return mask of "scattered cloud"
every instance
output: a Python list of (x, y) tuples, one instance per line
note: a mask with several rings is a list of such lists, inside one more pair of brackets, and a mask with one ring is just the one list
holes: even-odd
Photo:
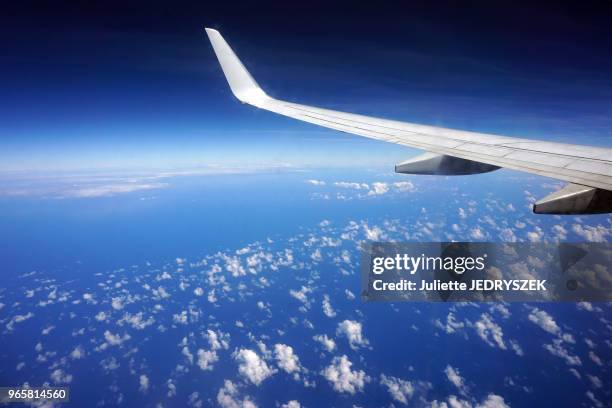
[(326, 184), (326, 182), (321, 180), (311, 179), (307, 180), (307, 184), (308, 183), (315, 186), (325, 186)]
[(132, 337), (128, 334), (124, 334), (123, 338), (119, 334), (115, 334), (111, 333), (108, 329), (104, 333), (104, 337), (106, 341), (107, 344), (111, 346), (118, 346), (122, 345), (125, 341), (129, 340)]
[(480, 319), (473, 325), (479, 337), (492, 347), (498, 347), (505, 350), (506, 346), (504, 341), (502, 328), (496, 323), (490, 315), (485, 313), (481, 315)]
[(286, 372), (290, 374), (296, 374), (300, 372), (301, 368), (298, 356), (294, 352), (292, 347), (284, 344), (275, 344), (274, 349), (275, 358), (279, 367)]
[(391, 376), (387, 376), (382, 373), (380, 380), (380, 384), (386, 387), (393, 399), (398, 402), (402, 404), (407, 405), (409, 401), (414, 393), (414, 387), (410, 381), (405, 380)]
[(349, 320), (345, 320), (338, 324), (337, 330), (336, 332), (338, 336), (344, 337), (348, 340), (349, 344), (352, 349), (356, 349), (360, 347), (364, 347), (368, 345), (368, 340), (363, 336), (362, 331), (362, 325), (360, 322)]
[(259, 385), (267, 378), (274, 374), (275, 370), (270, 368), (264, 360), (260, 358), (258, 354), (252, 350), (248, 349), (239, 349), (233, 354), (234, 358), (239, 364), (239, 373), (255, 385)]
[(336, 345), (334, 340), (330, 338), (326, 335), (316, 335), (312, 338), (323, 346), (325, 350), (329, 352), (333, 352), (336, 348)]
[(239, 389), (233, 382), (229, 380), (225, 380), (224, 385), (219, 391), (217, 395), (217, 401), (219, 405), (223, 408), (257, 408), (257, 405), (247, 396), (243, 398), (239, 395)]
[(444, 371), (448, 380), (461, 392), (464, 393), (466, 392), (466, 387), (464, 378), (460, 374), (459, 370), (455, 368), (448, 364)]
[(528, 317), (529, 321), (533, 322), (542, 329), (552, 334), (560, 334), (560, 329), (555, 321), (546, 311), (534, 308), (531, 312)]
[(331, 304), (329, 296), (326, 294), (324, 297), (322, 304), (323, 311), (325, 315), (326, 316), (330, 318), (336, 317), (336, 313)]
[(212, 350), (208, 350), (198, 349), (197, 354), (198, 359), (197, 363), (200, 369), (205, 371), (214, 369), (213, 364), (217, 362), (219, 358), (218, 357), (216, 351)]
[(334, 389), (339, 392), (353, 394), (362, 391), (365, 384), (369, 379), (363, 370), (351, 370), (352, 364), (346, 355), (343, 355), (339, 357), (334, 357), (332, 363), (323, 370), (322, 374), (332, 385)]
[(563, 343), (563, 339), (556, 339), (550, 344), (545, 344), (543, 347), (553, 355), (561, 358), (565, 360), (568, 365), (575, 366), (579, 366), (582, 364), (581, 359), (577, 356), (571, 354), (566, 348)]
[(147, 375), (143, 374), (139, 376), (139, 391), (145, 393), (148, 391), (149, 387), (149, 379)]

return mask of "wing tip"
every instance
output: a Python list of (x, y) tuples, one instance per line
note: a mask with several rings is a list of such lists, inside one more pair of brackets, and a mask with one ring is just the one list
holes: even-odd
[(220, 33), (216, 29), (204, 27), (219, 62), (231, 89), (234, 95), (242, 102), (252, 104), (257, 104), (269, 98), (252, 77)]

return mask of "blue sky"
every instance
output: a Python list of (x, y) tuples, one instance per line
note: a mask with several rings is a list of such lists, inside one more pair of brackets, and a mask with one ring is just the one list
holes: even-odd
[(179, 167), (210, 165), (386, 166), (413, 154), (411, 150), (325, 130), (241, 105), (232, 97), (203, 31), (204, 25), (220, 29), (259, 82), (272, 95), (294, 101), (396, 119), (487, 132), (587, 144), (610, 146), (612, 93), (609, 10), (589, 4), (574, 7), (500, 3), (457, 6), (450, 3), (368, 6), (349, 3), (292, 5), (282, 3), (215, 5), (188, 1), (169, 8), (164, 2), (68, 6), (21, 3), (8, 6), (0, 32), (4, 40), (0, 69), (4, 85), (0, 97), (0, 171), (19, 170)]

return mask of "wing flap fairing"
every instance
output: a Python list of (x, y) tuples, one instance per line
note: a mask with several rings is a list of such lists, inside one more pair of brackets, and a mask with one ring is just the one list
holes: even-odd
[(612, 201), (612, 191), (605, 190), (574, 184), (569, 184), (562, 189), (552, 193), (534, 204), (533, 212), (539, 214), (562, 214), (566, 215), (579, 214), (589, 214), (606, 213), (610, 212), (610, 204)]
[(499, 167), (475, 161), (458, 158), (452, 156), (435, 154), (428, 152), (395, 165), (395, 172), (405, 174), (436, 175), (469, 175), (490, 172), (499, 169)]

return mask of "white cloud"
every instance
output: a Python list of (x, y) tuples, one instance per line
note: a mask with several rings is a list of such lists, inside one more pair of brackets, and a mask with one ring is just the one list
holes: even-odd
[(290, 401), (289, 401), (285, 404), (282, 405), (281, 408), (301, 408), (301, 404), (297, 401), (296, 400), (292, 400)]
[(368, 340), (363, 336), (362, 331), (362, 325), (360, 322), (349, 320), (344, 320), (343, 322), (339, 323), (336, 332), (338, 336), (343, 336), (347, 338), (349, 344), (352, 349), (356, 349), (362, 346), (368, 346)]
[(240, 349), (233, 354), (235, 360), (239, 362), (239, 373), (254, 384), (259, 385), (267, 378), (274, 374), (275, 370), (271, 369), (264, 360), (260, 358), (258, 354), (252, 350), (248, 349)]
[(270, 312), (269, 306), (271, 305), (262, 301), (258, 301), (257, 304), (258, 309), (265, 311)]
[(364, 232), (367, 240), (376, 241), (380, 240), (384, 237), (384, 233), (383, 232), (379, 227), (375, 226), (374, 227), (370, 229), (367, 224), (362, 228), (364, 228)]
[(553, 318), (546, 311), (534, 308), (529, 315), (528, 319), (544, 330), (552, 334), (558, 334), (560, 331), (560, 329)]
[(603, 408), (604, 406), (604, 405), (601, 401), (596, 398), (593, 392), (589, 390), (589, 391), (586, 392), (586, 395), (589, 399), (594, 405), (595, 407), (599, 408)]
[(121, 183), (119, 184), (111, 184), (88, 187), (75, 187), (70, 190), (63, 191), (59, 197), (60, 198), (90, 198), (114, 196), (118, 194), (123, 194), (138, 191), (164, 188), (169, 185), (165, 183)]
[(123, 309), (124, 305), (123, 304), (122, 298), (118, 297), (113, 297), (111, 303), (112, 308), (116, 310), (120, 310)]
[(510, 340), (510, 345), (513, 351), (519, 356), (523, 356), (524, 354), (523, 350), (519, 343), (518, 342), (514, 340)]
[(274, 348), (275, 356), (278, 365), (281, 369), (290, 374), (297, 373), (301, 370), (301, 368), (298, 356), (295, 354), (292, 347), (284, 344), (275, 344)]
[(462, 378), (458, 369), (456, 369), (449, 365), (448, 364), (444, 371), (448, 380), (461, 392), (464, 393), (466, 390), (465, 382), (463, 378)]
[(187, 311), (183, 311), (179, 314), (173, 314), (173, 319), (174, 323), (186, 325), (188, 321)]
[(511, 228), (504, 228), (500, 231), (499, 236), (503, 242), (517, 242), (517, 238), (514, 232)]
[(148, 391), (149, 387), (149, 379), (145, 374), (141, 374), (139, 378), (139, 390), (144, 393), (145, 393)]
[(591, 382), (594, 388), (600, 388), (604, 385), (603, 384), (600, 378), (596, 376), (588, 374), (587, 375), (587, 376)]
[(238, 277), (246, 275), (246, 271), (242, 265), (239, 258), (235, 256), (228, 256), (224, 254), (222, 256), (223, 260), (224, 258), (226, 270), (231, 273), (232, 277)]
[(56, 384), (67, 384), (72, 382), (73, 376), (64, 372), (62, 369), (56, 369), (51, 373), (50, 377), (52, 381)]
[(99, 313), (95, 315), (95, 319), (99, 321), (103, 321), (107, 320), (108, 316), (104, 311), (100, 311)]
[(147, 327), (153, 324), (155, 321), (153, 317), (149, 317), (148, 319), (143, 319), (143, 312), (139, 312), (133, 315), (129, 313), (125, 313), (121, 319), (117, 323), (118, 325), (122, 325), (126, 323), (135, 329), (142, 330)]
[(543, 347), (553, 355), (561, 358), (565, 360), (568, 365), (574, 365), (578, 366), (582, 364), (582, 363), (579, 357), (574, 355), (571, 355), (568, 351), (563, 345), (563, 339), (555, 339), (552, 344), (545, 344)]
[(153, 289), (152, 292), (154, 296), (155, 299), (162, 299), (170, 297), (170, 295), (163, 286), (159, 286), (157, 289)]
[(507, 318), (511, 316), (511, 314), (507, 307), (500, 303), (497, 303), (492, 306), (491, 306), (490, 310), (493, 312), (494, 311), (499, 313), (503, 318)]
[(411, 382), (398, 378), (381, 374), (380, 384), (386, 386), (389, 392), (394, 400), (406, 405), (412, 396), (414, 392), (414, 388)]
[(342, 243), (341, 239), (336, 239), (332, 237), (325, 236), (321, 236), (321, 246), (328, 247), (337, 247), (341, 245)]
[(219, 358), (215, 350), (210, 351), (201, 349), (198, 349), (197, 353), (198, 359), (198, 366), (204, 371), (214, 369), (213, 364), (217, 362)]
[(470, 230), (470, 237), (473, 239), (478, 240), (482, 240), (486, 238), (487, 237), (486, 232), (479, 227), (478, 226)]
[(190, 407), (197, 408), (202, 408), (203, 406), (203, 402), (200, 398), (200, 396), (199, 392), (195, 391), (189, 395), (188, 400), (188, 404)]
[(70, 357), (73, 359), (79, 359), (85, 356), (85, 352), (82, 346), (80, 345), (78, 345), (78, 346), (74, 348), (70, 354)]
[(116, 346), (120, 345), (131, 338), (129, 334), (125, 334), (122, 338), (119, 334), (114, 334), (107, 330), (104, 333), (104, 337), (107, 343), (108, 344), (112, 346)]
[(450, 395), (448, 398), (448, 404), (449, 408), (473, 408), (473, 407), (472, 403), (466, 400), (463, 400), (454, 395)]
[(187, 346), (186, 344), (182, 349), (181, 354), (184, 355), (189, 362), (189, 364), (193, 364), (194, 357)]
[(552, 229), (554, 233), (556, 238), (560, 241), (565, 241), (567, 237), (567, 230), (561, 225), (557, 224), (552, 227)]
[(381, 182), (376, 182), (372, 184), (372, 189), (367, 194), (371, 196), (376, 195), (382, 195), (388, 192), (389, 191), (389, 187), (387, 183)]
[(176, 396), (176, 392), (177, 392), (175, 383), (174, 383), (173, 379), (169, 379), (166, 383), (168, 388), (167, 396), (169, 397), (173, 397)]
[(415, 187), (411, 182), (407, 181), (402, 181), (404, 182), (397, 182), (393, 183), (393, 185), (397, 191), (402, 192), (412, 192), (417, 191)]
[(6, 328), (10, 331), (12, 331), (15, 323), (20, 323), (33, 317), (35, 315), (31, 312), (29, 312), (24, 315), (16, 315), (13, 317), (11, 319), (6, 325)]
[(314, 335), (313, 339), (323, 345), (324, 348), (329, 352), (335, 351), (336, 345), (334, 341), (334, 340), (330, 338), (326, 335)]
[(527, 237), (530, 242), (539, 242), (541, 241), (544, 234), (541, 228), (537, 226), (535, 226), (533, 231), (527, 232)]
[(612, 236), (612, 231), (611, 229), (601, 225), (593, 226), (584, 226), (580, 224), (573, 224), (572, 227), (573, 232), (590, 242), (607, 242), (607, 237)]
[(510, 407), (504, 400), (504, 398), (498, 395), (494, 394), (489, 394), (486, 399), (476, 406), (476, 408), (510, 408)]
[(215, 331), (208, 329), (205, 336), (207, 339), (212, 350), (228, 349), (229, 347), (230, 335), (221, 331)]
[(603, 363), (601, 359), (593, 350), (589, 351), (589, 357), (593, 362), (599, 366), (603, 366)]
[(194, 289), (194, 294), (197, 296), (202, 296), (204, 294), (204, 290), (200, 287), (198, 287)]
[(311, 179), (306, 181), (308, 183), (315, 186), (325, 186), (326, 184), (326, 182), (321, 180)]
[(117, 369), (121, 366), (120, 365), (114, 357), (110, 357), (106, 359), (105, 359), (100, 362), (101, 367), (108, 373), (109, 372)]
[(335, 181), (334, 186), (342, 188), (353, 189), (358, 190), (365, 189), (365, 190), (369, 189), (369, 185), (365, 183), (349, 182), (336, 182)]
[(166, 271), (162, 271), (164, 272), (160, 275), (157, 275), (155, 279), (158, 281), (164, 280), (168, 280), (171, 279), (171, 275)]
[(498, 347), (502, 349), (507, 349), (503, 337), (503, 332), (500, 326), (495, 323), (491, 316), (485, 313), (486, 314), (482, 314), (480, 320), (475, 323), (474, 327), (479, 336), (488, 344), (493, 347)]
[(257, 408), (257, 406), (252, 402), (248, 396), (241, 399), (239, 393), (237, 386), (230, 380), (225, 380), (223, 388), (220, 389), (217, 395), (217, 401), (219, 405), (223, 408)]
[(309, 288), (303, 285), (299, 291), (291, 290), (289, 292), (291, 296), (303, 303), (308, 303), (308, 301), (307, 294), (313, 291)]
[(465, 323), (457, 321), (454, 314), (450, 311), (446, 319), (446, 323), (443, 323), (438, 319), (434, 322), (437, 327), (445, 331), (446, 333), (451, 334), (465, 327)]
[(334, 357), (332, 363), (323, 370), (322, 374), (332, 385), (334, 389), (339, 392), (345, 392), (351, 394), (362, 391), (364, 386), (368, 379), (364, 371), (360, 370), (351, 370), (352, 363), (348, 359), (347, 355), (343, 355), (339, 357)]
[(323, 311), (326, 316), (330, 318), (336, 317), (336, 313), (331, 304), (330, 299), (328, 295), (324, 295), (324, 298), (322, 304)]

